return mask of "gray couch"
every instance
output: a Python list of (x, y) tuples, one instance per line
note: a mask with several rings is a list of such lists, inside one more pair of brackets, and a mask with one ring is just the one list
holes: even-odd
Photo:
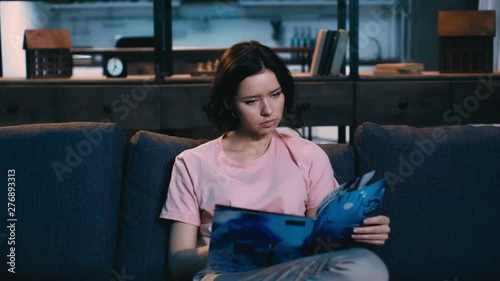
[[(41, 280), (144, 281), (168, 280), (166, 253), (169, 224), (158, 218), (166, 193), (174, 158), (182, 151), (205, 141), (174, 137), (143, 131), (126, 140), (120, 127), (115, 124), (81, 123), (46, 124), (0, 127), (0, 169), (2, 221), (4, 225), (0, 229), (0, 280)], [(353, 145), (337, 144), (321, 145), (329, 156), (339, 182), (347, 181), (364, 172), (375, 170), (377, 178), (388, 177), (390, 186), (385, 195), (384, 213), (392, 219), (392, 232), (387, 245), (373, 249), (383, 258), (389, 268), (392, 280), (500, 280), (499, 261), (500, 206), (497, 202), (500, 196), (500, 128), (492, 127), (454, 126), (417, 129), (403, 126), (381, 126), (366, 122), (356, 129)], [(14, 189), (8, 194), (8, 182), (15, 182)]]

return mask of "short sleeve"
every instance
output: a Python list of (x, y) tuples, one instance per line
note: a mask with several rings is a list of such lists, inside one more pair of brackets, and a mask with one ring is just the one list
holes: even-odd
[(174, 220), (199, 226), (201, 222), (200, 216), (199, 205), (192, 179), (185, 161), (181, 156), (178, 156), (175, 161), (173, 168), (166, 200), (160, 214), (160, 218)]
[(308, 196), (306, 204), (306, 209), (312, 209), (318, 207), (321, 202), (331, 191), (339, 186), (337, 181), (334, 176), (334, 172), (328, 157), (324, 151), (319, 147), (316, 148), (318, 149), (314, 149), (311, 154), (311, 162), (308, 175), (309, 179)]

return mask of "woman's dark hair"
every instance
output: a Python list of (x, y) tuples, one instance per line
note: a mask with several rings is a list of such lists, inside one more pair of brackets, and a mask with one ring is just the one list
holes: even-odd
[(230, 47), (222, 56), (214, 77), (207, 107), (207, 116), (211, 124), (217, 129), (222, 132), (234, 130), (238, 127), (240, 121), (235, 113), (228, 106), (232, 107), (240, 83), (247, 77), (264, 72), (266, 68), (270, 70), (275, 74), (280, 85), (285, 98), (284, 112), (281, 124), (296, 130), (303, 126), (301, 110), (296, 107), (294, 98), (295, 94), (294, 81), (287, 67), (274, 51), (256, 41), (244, 41), (236, 44)]

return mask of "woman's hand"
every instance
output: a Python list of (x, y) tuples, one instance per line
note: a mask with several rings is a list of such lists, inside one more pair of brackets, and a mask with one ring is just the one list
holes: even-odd
[(375, 245), (384, 245), (389, 236), (390, 230), (389, 224), (391, 220), (387, 217), (382, 215), (365, 219), (362, 226), (354, 228), (353, 231), (352, 237), (355, 242), (364, 243)]
[(198, 247), (197, 249), (197, 236), (199, 231), (197, 226), (181, 222), (174, 221), (170, 228), (170, 237), (168, 251), (168, 267), (170, 275), (175, 280), (192, 280), (196, 273), (197, 272), (206, 266), (208, 257), (208, 246)]

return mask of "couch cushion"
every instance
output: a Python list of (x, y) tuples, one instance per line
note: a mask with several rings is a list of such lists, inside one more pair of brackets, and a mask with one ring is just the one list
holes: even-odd
[(192, 148), (206, 141), (175, 137), (144, 131), (139, 131), (131, 139), (127, 149), (125, 179), (120, 217), (120, 227), (118, 255), (116, 266), (118, 272), (122, 270), (129, 276), (135, 276), (136, 280), (163, 281), (168, 278), (165, 271), (168, 240), (168, 227), (165, 220), (159, 218), (160, 211), (165, 200), (172, 167), (176, 156), (185, 149)]
[(385, 194), (384, 211), (391, 219), (392, 231), (388, 243), (382, 247), (378, 247), (377, 251), (388, 265), (392, 280), (456, 280), (500, 280), (500, 273), (498, 269), (498, 253), (500, 252), (498, 215), (500, 214), (500, 205), (497, 201), (500, 196), (500, 128), (491, 126), (449, 126), (429, 128), (417, 128), (402, 126), (381, 126), (371, 123), (365, 123), (356, 129), (354, 140), (356, 152), (359, 156), (359, 172), (363, 173), (375, 169), (377, 178), (387, 176), (390, 188)]
[(320, 144), (319, 146), (324, 150), (330, 159), (330, 162), (334, 170), (335, 177), (340, 184), (354, 179), (355, 175), (355, 155), (353, 147), (347, 144)]
[[(135, 280), (162, 281), (168, 278), (165, 272), (169, 230), (167, 222), (159, 217), (166, 195), (172, 167), (176, 156), (185, 149), (194, 147), (206, 141), (174, 137), (140, 130), (131, 140), (127, 150), (127, 157), (126, 180), (122, 198), (122, 207), (120, 221), (119, 248), (116, 269), (125, 269), (127, 275), (135, 276)], [(352, 179), (354, 174), (354, 151), (352, 147), (345, 145), (326, 144), (321, 146), (328, 154), (334, 166), (338, 182)]]
[(6, 266), (6, 240), (0, 239), (2, 251), (2, 270), (0, 274), (0, 280), (95, 280), (108, 281), (112, 279), (116, 250), (123, 156), (125, 141), (122, 130), (115, 124), (77, 122), (73, 123), (27, 125), (6, 127), (0, 127), (0, 168), (2, 187), (2, 217), (3, 225), (1, 233), (10, 232), (5, 226), (7, 219), (7, 192), (8, 170), (15, 170), (13, 178), (15, 182), (15, 223), (15, 256), (15, 274), (8, 273)]

